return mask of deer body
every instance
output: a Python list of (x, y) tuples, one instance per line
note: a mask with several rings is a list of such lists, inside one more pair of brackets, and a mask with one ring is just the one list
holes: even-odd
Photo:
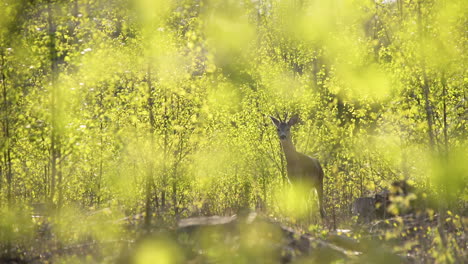
[(320, 214), (322, 218), (324, 217), (323, 200), (323, 184), (324, 172), (318, 160), (302, 153), (296, 151), (290, 133), (290, 127), (298, 122), (298, 116), (293, 116), (288, 122), (280, 121), (272, 116), (271, 118), (277, 129), (283, 151), (285, 155), (287, 164), (287, 171), (288, 177), (293, 185), (299, 185), (316, 189), (318, 197)]

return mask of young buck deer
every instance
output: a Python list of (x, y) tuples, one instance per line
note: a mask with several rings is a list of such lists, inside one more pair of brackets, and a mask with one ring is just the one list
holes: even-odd
[(298, 123), (299, 119), (297, 115), (294, 115), (290, 120), (286, 122), (287, 117), (283, 120), (279, 120), (270, 116), (270, 117), (277, 129), (277, 132), (286, 158), (287, 166), (287, 173), (289, 178), (293, 185), (298, 185), (314, 187), (317, 191), (319, 203), (320, 216), (324, 219), (325, 213), (323, 206), (323, 184), (324, 172), (318, 160), (296, 151), (295, 147), (291, 139), (290, 128), (297, 123)]

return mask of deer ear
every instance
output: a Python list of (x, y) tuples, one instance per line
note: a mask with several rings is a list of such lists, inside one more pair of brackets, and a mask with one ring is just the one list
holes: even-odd
[(277, 127), (279, 126), (280, 122), (279, 120), (271, 116), (270, 117), (274, 125)]
[(292, 126), (298, 123), (299, 122), (299, 118), (298, 115), (293, 115), (295, 116), (292, 116), (288, 122), (288, 125), (291, 126)]

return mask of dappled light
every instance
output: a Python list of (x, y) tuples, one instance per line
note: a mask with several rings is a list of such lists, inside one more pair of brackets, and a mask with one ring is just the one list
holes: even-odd
[(467, 257), (468, 156), (466, 50), (466, 5), (464, 1), (337, 0), (0, 0), (0, 263), (452, 263), (464, 263)]

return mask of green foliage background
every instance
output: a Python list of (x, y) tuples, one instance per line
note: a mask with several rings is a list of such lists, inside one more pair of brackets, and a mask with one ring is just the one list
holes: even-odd
[[(191, 215), (234, 214), (245, 208), (257, 209), (276, 217), (289, 217), (285, 210), (296, 202), (282, 199), (286, 180), (285, 161), (268, 115), (297, 113), (303, 122), (292, 131), (297, 150), (318, 158), (325, 169), (325, 200), (327, 213), (338, 226), (350, 217), (350, 205), (354, 198), (370, 195), (381, 190), (397, 179), (408, 179), (423, 191), (425, 195), (460, 213), (466, 213), (467, 191), (467, 124), (466, 29), (467, 5), (461, 0), (436, 1), (280, 0), (237, 1), (181, 0), (122, 0), (114, 1), (92, 0), (1, 0), (0, 5), (1, 134), (0, 143), (0, 207), (6, 212), (33, 210), (36, 204), (43, 203), (61, 215), (76, 215), (83, 211), (109, 208), (108, 217), (116, 218), (141, 213), (147, 222), (167, 223)], [(14, 221), (14, 217), (0, 220), (9, 229)], [(3, 239), (13, 234), (4, 231)], [(114, 232), (101, 232), (105, 236)]]

